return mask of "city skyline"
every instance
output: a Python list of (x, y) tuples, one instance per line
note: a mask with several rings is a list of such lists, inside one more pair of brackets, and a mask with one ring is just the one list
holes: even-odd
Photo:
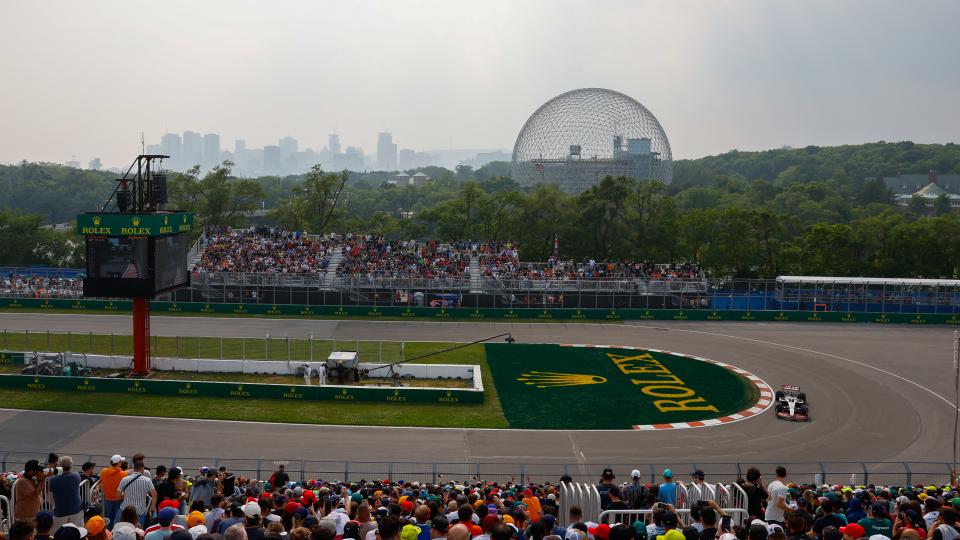
[[(548, 98), (573, 89), (597, 87), (619, 91), (649, 106), (669, 134), (677, 159), (741, 150), (903, 140), (944, 143), (957, 140), (960, 110), (953, 106), (960, 73), (949, 68), (960, 51), (960, 38), (950, 25), (960, 16), (960, 4), (943, 0), (919, 0), (906, 6), (892, 0), (812, 1), (800, 3), (747, 0), (723, 3), (608, 0), (589, 7), (571, 0), (473, 3), (456, 1), (242, 4), (213, 0), (199, 4), (174, 0), (163, 5), (105, 0), (95, 8), (63, 0), (46, 3), (7, 3), (0, 7), (0, 41), (11, 54), (0, 56), (0, 68), (11, 80), (0, 91), (0, 114), (8, 128), (0, 131), (0, 162), (89, 160), (99, 156), (104, 164), (121, 164), (140, 151), (140, 135), (151, 141), (180, 126), (220, 135), (222, 146), (242, 138), (250, 148), (273, 146), (287, 134), (316, 151), (334, 130), (353, 146), (375, 154), (378, 132), (391, 131), (402, 149), (511, 148), (526, 118)], [(149, 65), (149, 84), (119, 85), (142, 65)], [(44, 27), (43, 40), (32, 32)]]

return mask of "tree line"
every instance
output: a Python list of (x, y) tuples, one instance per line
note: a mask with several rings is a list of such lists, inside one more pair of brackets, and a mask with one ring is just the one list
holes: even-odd
[[(520, 186), (509, 178), (509, 163), (495, 162), (476, 170), (462, 166), (453, 171), (433, 166), (424, 171), (432, 178), (424, 187), (393, 185), (390, 173), (328, 172), (317, 166), (302, 176), (233, 178), (229, 161), (202, 176), (198, 168), (169, 176), (171, 207), (195, 212), (202, 225), (246, 226), (252, 223), (276, 224), (309, 233), (366, 232), (399, 239), (432, 238), (443, 240), (519, 241), (522, 260), (547, 260), (557, 238), (562, 259), (677, 261), (700, 262), (713, 276), (766, 277), (787, 274), (904, 277), (957, 277), (960, 252), (960, 220), (947, 201), (939, 201), (931, 208), (915, 200), (905, 207), (897, 206), (881, 178), (906, 173), (960, 173), (960, 147), (953, 144), (937, 145), (880, 142), (861, 145), (728, 153), (675, 163), (674, 181), (669, 186), (653, 181), (609, 177), (580, 195), (570, 195), (550, 185)], [(48, 185), (45, 204), (59, 204), (64, 213), (88, 210), (108, 194), (114, 183), (111, 176), (37, 164), (0, 167), (0, 205), (37, 212), (36, 203), (22, 199), (33, 189)], [(0, 254), (2, 264), (27, 255), (30, 249)], [(49, 207), (41, 217), (32, 217), (37, 228), (52, 215)], [(0, 224), (0, 242), (11, 229)], [(4, 187), (20, 196), (4, 199)], [(7, 212), (8, 220), (20, 214)]]

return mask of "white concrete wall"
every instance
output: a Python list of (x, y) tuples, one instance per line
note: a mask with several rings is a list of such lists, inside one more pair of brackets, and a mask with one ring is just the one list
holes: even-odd
[[(306, 363), (317, 369), (324, 362), (282, 361), (198, 359), (182, 359), (157, 357), (152, 359), (153, 368), (158, 370), (174, 371), (259, 374), (295, 374), (298, 367)], [(480, 365), (420, 364), (398, 364), (397, 369), (401, 376), (411, 375), (418, 379), (460, 378), (472, 382), (474, 389), (483, 390)], [(127, 356), (87, 355), (87, 366), (101, 369), (129, 370), (132, 366), (132, 358)], [(388, 365), (381, 363), (370, 363), (360, 362), (360, 369), (370, 369)], [(389, 377), (389, 367), (372, 372), (375, 377)]]

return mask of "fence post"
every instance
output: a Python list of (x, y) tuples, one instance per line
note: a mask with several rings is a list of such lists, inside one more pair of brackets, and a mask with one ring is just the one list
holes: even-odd
[(72, 333), (68, 329), (67, 334), (67, 351), (72, 350)]
[(241, 360), (245, 360), (245, 339), (247, 338), (241, 337)]
[(87, 352), (92, 354), (93, 350), (93, 333), (91, 330), (88, 335), (88, 348)]
[(115, 356), (115, 335), (113, 331), (111, 331), (111, 357)]
[(288, 363), (290, 362), (291, 358), (291, 345), (290, 341), (289, 336), (285, 335), (284, 338), (286, 343), (287, 353), (287, 359)]
[(7, 333), (7, 329), (3, 329), (3, 347), (5, 350), (8, 349), (8, 345), (7, 338), (8, 338)]
[(259, 481), (262, 477), (261, 468), (262, 460), (258, 459), (256, 467), (257, 467), (257, 478)]
[(24, 346), (23, 350), (25, 351), (29, 351), (30, 350), (29, 343), (29, 329), (25, 329), (24, 334)]
[(863, 485), (868, 485), (869, 483), (869, 473), (865, 463), (861, 462), (860, 464), (862, 468), (864, 476), (863, 483)]
[[(393, 472), (394, 464), (395, 463), (392, 462), (388, 463), (388, 474), (387, 478), (392, 482), (393, 478)], [(5, 467), (4, 465), (4, 470), (6, 470)]]
[(51, 349), (51, 336), (49, 328), (46, 332), (46, 347), (49, 352)]
[(344, 483), (348, 483), (349, 481), (349, 468), (350, 462), (345, 460), (344, 465)]
[(268, 331), (265, 335), (264, 346), (265, 355), (264, 360), (269, 360), (269, 347), (270, 335)]
[(378, 362), (382, 363), (383, 361), (383, 342), (379, 340), (379, 358)]
[(311, 363), (313, 360), (313, 339), (314, 335), (313, 332), (310, 332), (309, 337), (309, 356)]
[(176, 358), (180, 360), (180, 353), (181, 349), (180, 344), (180, 335), (176, 336)]
[(524, 482), (525, 476), (525, 465), (524, 463), (520, 463), (519, 476), (521, 485), (522, 484), (526, 482)]
[(432, 479), (431, 483), (436, 485), (437, 481), (437, 464), (434, 462), (432, 465)]
[(819, 467), (820, 467), (822, 478), (821, 482), (825, 484), (826, 483), (828, 482), (826, 474), (826, 470), (822, 462), (818, 462)]
[(305, 465), (305, 461), (301, 459), (300, 466), (300, 483), (304, 482)]

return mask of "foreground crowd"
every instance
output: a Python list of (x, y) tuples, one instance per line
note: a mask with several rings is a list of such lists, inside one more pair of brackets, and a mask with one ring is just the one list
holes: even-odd
[(83, 280), (79, 277), (75, 278), (53, 277), (34, 275), (9, 273), (0, 280), (0, 296), (9, 297), (34, 298), (81, 298), (83, 293)]
[[(96, 464), (87, 462), (75, 473), (71, 457), (50, 455), (45, 468), (36, 460), (29, 460), (21, 473), (5, 475), (0, 487), (14, 496), (13, 521), (7, 536), (11, 540), (348, 540), (806, 540), (956, 540), (960, 535), (956, 517), (960, 504), (956, 485), (904, 487), (805, 485), (790, 483), (785, 469), (778, 467), (775, 479), (766, 484), (756, 468), (737, 481), (746, 493), (746, 511), (722, 507), (707, 495), (714, 492), (703, 471), (694, 471), (686, 487), (691, 503), (685, 508), (671, 470), (666, 469), (661, 484), (642, 483), (640, 471), (633, 470), (629, 482), (617, 483), (612, 469), (605, 469), (596, 487), (607, 516), (585, 515), (581, 507), (568, 505), (565, 516), (560, 514), (561, 492), (555, 485), (484, 482), (428, 484), (390, 480), (349, 483), (316, 481), (294, 482), (281, 464), (266, 482), (239, 477), (222, 467), (218, 470), (204, 467), (189, 477), (178, 467), (147, 469), (144, 456), (138, 453), (129, 460), (114, 454), (109, 465), (97, 471)], [(102, 504), (84, 503), (80, 493), (81, 482), (100, 480)], [(53, 499), (52, 511), (41, 511), (44, 495)]]

